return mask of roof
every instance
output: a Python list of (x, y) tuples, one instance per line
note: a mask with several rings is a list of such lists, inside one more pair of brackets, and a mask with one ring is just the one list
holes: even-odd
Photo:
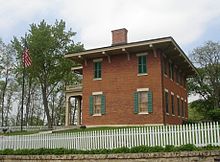
[(176, 65), (182, 69), (187, 76), (198, 74), (197, 70), (189, 59), (184, 52), (175, 41), (172, 37), (164, 37), (160, 38), (147, 40), (129, 43), (123, 44), (124, 45), (110, 46), (100, 48), (92, 49), (77, 53), (73, 53), (67, 54), (66, 53), (65, 58), (68, 58), (74, 61), (79, 63), (83, 63), (84, 60), (96, 58), (103, 57), (120, 54), (125, 54), (130, 53), (130, 54), (134, 53), (145, 52), (148, 50), (154, 50), (152, 49), (160, 50), (163, 54), (166, 57), (174, 61), (175, 61), (175, 65)]

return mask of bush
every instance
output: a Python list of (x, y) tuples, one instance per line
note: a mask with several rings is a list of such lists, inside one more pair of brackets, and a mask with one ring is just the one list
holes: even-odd
[(44, 148), (34, 149), (19, 149), (15, 150), (11, 149), (0, 150), (0, 155), (54, 155), (73, 154), (108, 154), (127, 153), (141, 153), (160, 152), (168, 152), (185, 151), (189, 151), (208, 150), (220, 150), (220, 147), (218, 146), (214, 146), (210, 145), (203, 147), (196, 147), (195, 145), (191, 144), (186, 144), (188, 145), (183, 145), (178, 147), (172, 146), (174, 145), (168, 145), (164, 147), (166, 148), (159, 146), (152, 147), (144, 146), (138, 146), (130, 148), (125, 147), (113, 149), (107, 149), (89, 150), (85, 150), (67, 149), (63, 148), (49, 149)]
[(171, 145), (166, 145), (164, 151), (167, 152), (171, 152), (176, 151), (176, 150), (175, 146)]
[(184, 145), (177, 147), (177, 151), (194, 151), (198, 150), (196, 146), (192, 144), (188, 144)]
[(139, 146), (135, 147), (132, 147), (130, 150), (130, 152), (134, 153), (138, 153), (141, 152), (142, 153), (149, 152), (150, 148), (151, 147), (143, 146)]

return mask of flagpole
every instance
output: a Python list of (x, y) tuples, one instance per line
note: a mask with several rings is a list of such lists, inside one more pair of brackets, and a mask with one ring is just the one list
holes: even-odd
[[(22, 76), (22, 96), (21, 111), (21, 131), (23, 131), (23, 118), (24, 104), (24, 96), (25, 82), (25, 62), (23, 56), (24, 58), (24, 54), (22, 52), (22, 63), (23, 67)], [(25, 35), (25, 44), (24, 51), (26, 47), (27, 46), (26, 41), (26, 33)]]
[(24, 103), (24, 95), (25, 81), (25, 64), (23, 60), (23, 65), (22, 80), (22, 96), (21, 111), (21, 131), (23, 131), (23, 117)]

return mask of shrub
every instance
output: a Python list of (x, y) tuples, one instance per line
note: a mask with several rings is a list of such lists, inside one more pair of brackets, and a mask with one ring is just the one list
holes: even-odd
[(105, 149), (89, 150), (85, 150), (67, 149), (63, 148), (49, 149), (44, 148), (34, 149), (19, 149), (15, 150), (11, 149), (0, 150), (0, 155), (54, 155), (73, 154), (107, 154), (126, 153), (138, 153), (157, 152), (163, 152), (182, 151), (188, 151), (207, 150), (219, 150), (220, 148), (219, 146), (214, 146), (210, 145), (203, 147), (196, 147), (195, 145), (191, 144), (186, 144), (188, 145), (183, 145), (178, 147), (172, 146), (174, 145), (168, 145), (164, 147), (166, 148), (159, 146), (152, 147), (144, 146), (138, 146), (130, 148), (124, 147), (113, 149)]
[(182, 151), (196, 151), (197, 149), (197, 147), (195, 145), (191, 144), (188, 144), (180, 146), (177, 148), (177, 150)]
[(176, 149), (174, 145), (166, 145), (164, 151), (167, 152), (171, 152), (176, 151)]
[(136, 153), (143, 152), (141, 153), (149, 152), (150, 148), (151, 147), (143, 146), (135, 146), (137, 147), (132, 147), (130, 150), (131, 153)]

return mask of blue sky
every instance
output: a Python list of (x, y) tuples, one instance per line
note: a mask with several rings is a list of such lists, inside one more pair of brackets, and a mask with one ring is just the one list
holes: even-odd
[(137, 0), (139, 1), (131, 0), (79, 0), (6, 0), (0, 0), (0, 36), (7, 44), (15, 36), (17, 37), (24, 36), (25, 32), (28, 32), (29, 24), (34, 23), (38, 23), (44, 18), (48, 23), (53, 24), (57, 20), (63, 19), (66, 23), (68, 28), (72, 28), (73, 31), (77, 32), (77, 36), (73, 40), (82, 42), (87, 49), (111, 45), (111, 30), (121, 28), (128, 28), (128, 41), (130, 42), (166, 36), (172, 36), (187, 54), (194, 48), (200, 46), (207, 40), (219, 41), (220, 33), (220, 0), (186, 0), (182, 1), (176, 0)]

